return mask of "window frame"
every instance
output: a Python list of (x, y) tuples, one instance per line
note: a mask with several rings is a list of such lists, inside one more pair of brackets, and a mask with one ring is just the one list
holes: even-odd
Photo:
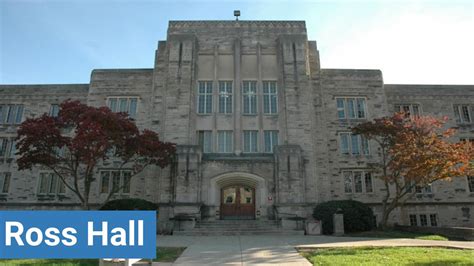
[[(368, 139), (359, 134), (353, 134), (350, 132), (339, 132), (338, 135), (338, 139), (339, 144), (338, 147), (340, 155), (355, 156), (371, 156), (370, 142)], [(357, 145), (359, 153), (354, 153), (353, 150), (354, 146), (353, 145), (353, 137), (354, 137), (357, 136), (357, 141), (358, 145)], [(344, 144), (343, 136), (347, 136), (347, 154), (343, 149), (343, 142)], [(368, 144), (366, 145), (368, 146), (364, 147), (364, 143)], [(364, 152), (367, 151), (367, 153)]]
[[(198, 130), (197, 133), (197, 144), (201, 146), (203, 154), (204, 153), (212, 153), (214, 152), (213, 131), (211, 130)], [(206, 148), (207, 146), (205, 145), (206, 137), (206, 132), (207, 134), (210, 142), (209, 143), (209, 149), (207, 152)]]
[[(375, 193), (375, 186), (374, 182), (373, 173), (370, 171), (365, 170), (361, 170), (355, 169), (357, 170), (343, 170), (341, 171), (343, 180), (344, 189), (344, 193), (347, 194), (371, 194)], [(357, 190), (356, 184), (355, 173), (360, 173), (360, 182), (361, 190), (359, 193)], [(366, 181), (366, 175), (369, 174), (370, 176), (370, 182), (371, 191), (368, 192), (367, 189), (368, 185)], [(348, 184), (350, 184), (350, 189), (348, 189)], [(347, 173), (351, 173), (349, 175), (345, 174)], [(348, 180), (348, 177), (350, 177), (350, 180)]]
[[(242, 107), (241, 109), (242, 115), (247, 116), (254, 116), (258, 114), (258, 106), (259, 108), (258, 101), (258, 84), (257, 80), (243, 80), (241, 89), (242, 88), (241, 92), (242, 98)], [(246, 88), (245, 84), (247, 83), (256, 85), (255, 86), (255, 90), (254, 92), (250, 92), (252, 88), (253, 87), (249, 85), (249, 92), (245, 92)], [(249, 106), (249, 112), (246, 112), (245, 107), (245, 103), (248, 102)], [(252, 103), (252, 97), (254, 97), (254, 112), (251, 112), (253, 107)], [(248, 97), (247, 101), (246, 97)]]
[[(127, 113), (129, 117), (135, 120), (137, 119), (138, 112), (139, 108), (139, 103), (140, 97), (138, 96), (127, 96), (123, 95), (125, 96), (108, 96), (106, 99), (106, 105), (112, 112), (116, 113), (125, 112), (120, 110), (120, 104), (121, 100), (126, 99), (126, 109), (125, 113)], [(135, 100), (135, 110), (133, 114), (132, 115), (131, 110), (130, 108), (132, 100)], [(112, 101), (112, 100), (116, 100), (115, 106), (113, 109), (111, 105)]]
[[(279, 106), (278, 103), (278, 82), (275, 80), (263, 80), (262, 83), (263, 106), (263, 114), (268, 115), (278, 115)], [(266, 106), (265, 101), (266, 98), (268, 98), (268, 112), (264, 110)], [(272, 87), (272, 83), (274, 86), (275, 91), (273, 92), (271, 91)], [(273, 113), (272, 111), (272, 107), (274, 107), (275, 111)], [(274, 99), (274, 103), (272, 103), (272, 99)]]
[(0, 172), (0, 195), (7, 195), (9, 192), (11, 184), (11, 172)]
[[(337, 119), (340, 120), (364, 120), (368, 119), (367, 98), (368, 97), (352, 96), (337, 96), (333, 98), (336, 100)], [(359, 116), (359, 112), (361, 111), (362, 108), (364, 116), (362, 117)], [(349, 100), (353, 100), (352, 103), (352, 108), (349, 108)], [(361, 109), (359, 109), (359, 101), (360, 101), (363, 100), (363, 104), (361, 105)], [(340, 114), (341, 110), (344, 116), (345, 117), (340, 117)], [(350, 113), (354, 113), (354, 117), (350, 117)], [(342, 107), (340, 106), (339, 105), (339, 101), (342, 101)]]
[[(277, 130), (265, 130), (263, 131), (264, 143), (264, 153), (274, 153), (274, 147), (278, 145), (279, 145), (279, 131)], [(269, 136), (269, 142), (271, 143), (267, 143), (267, 137), (266, 139), (267, 133)], [(271, 144), (269, 148), (267, 144)]]
[[(469, 104), (453, 104), (454, 113), (455, 119), (457, 124), (470, 124), (474, 123), (473, 115), (474, 111), (474, 106)], [(465, 121), (464, 114), (462, 108), (465, 107), (467, 108), (467, 113), (469, 117), (469, 121)]]
[[(228, 154), (230, 154), (234, 152), (234, 132), (231, 130), (217, 130), (217, 153)], [(220, 146), (221, 141), (219, 139), (220, 134), (223, 134), (224, 138), (224, 143), (223, 147), (231, 146), (230, 147), (230, 151), (222, 151), (220, 150), (221, 144)], [(227, 143), (227, 140), (230, 139), (230, 144)]]
[[(218, 113), (221, 114), (231, 114), (233, 113), (234, 103), (233, 104), (234, 96), (234, 90), (233, 81), (231, 80), (222, 80), (218, 81)], [(221, 110), (221, 101), (224, 100), (224, 110)], [(221, 91), (222, 87), (220, 86), (224, 84), (225, 85), (224, 87), (224, 91)], [(229, 83), (230, 85), (230, 93), (229, 90)], [(230, 105), (229, 109), (228, 106), (228, 105)]]
[[(131, 181), (132, 177), (133, 177), (131, 169), (118, 169), (112, 168), (114, 169), (100, 169), (99, 172), (99, 184), (98, 189), (99, 195), (108, 194), (110, 193), (113, 188), (114, 190), (114, 173), (118, 172), (119, 174), (119, 179), (118, 186), (122, 188), (117, 191), (112, 195), (130, 195), (132, 190)], [(128, 192), (124, 192), (125, 187), (122, 186), (124, 186), (125, 182), (125, 173), (130, 173), (130, 180), (128, 184)], [(103, 173), (108, 173), (107, 178), (108, 178), (107, 183), (107, 189), (108, 190), (104, 191), (104, 183), (103, 179), (104, 179)]]
[(467, 182), (468, 190), (470, 193), (474, 193), (474, 176), (466, 176)]
[[(408, 107), (408, 116), (411, 117), (418, 117), (422, 115), (422, 111), (421, 104), (417, 103), (398, 103), (393, 105), (394, 107), (394, 111), (397, 112), (402, 112), (402, 111), (406, 113), (404, 109), (404, 107)], [(415, 114), (415, 107), (414, 109), (415, 105), (417, 109), (417, 114)]]
[[(259, 151), (259, 131), (257, 130), (243, 130), (242, 133), (242, 152), (245, 153), (258, 153)], [(249, 146), (248, 144), (249, 150), (246, 150), (246, 143), (247, 145), (246, 138), (246, 134), (248, 134)]]
[[(199, 115), (210, 115), (213, 113), (214, 109), (214, 105), (213, 101), (214, 97), (213, 95), (214, 91), (214, 85), (212, 80), (198, 80), (197, 83), (197, 92), (196, 109), (196, 113)], [(201, 95), (203, 98), (203, 108), (202, 113), (200, 109), (201, 104)], [(207, 110), (208, 104), (209, 102), (210, 104), (210, 110)], [(204, 84), (204, 87), (201, 87), (201, 84)], [(201, 88), (203, 88), (203, 92), (201, 92)], [(210, 88), (210, 93), (209, 91)]]
[[(50, 104), (49, 116), (54, 117), (58, 117), (59, 112), (60, 108), (60, 105), (58, 104)], [(56, 108), (57, 106), (57, 110)]]
[(14, 103), (10, 104), (0, 104), (0, 126), (18, 125), (22, 123), (24, 114), (24, 104), (17, 104)]
[[(64, 183), (59, 176), (52, 172), (39, 172), (39, 175), (37, 187), (37, 196), (46, 196), (53, 197), (62, 196), (66, 195), (66, 187)], [(46, 178), (46, 192), (41, 192), (42, 189), (43, 179)], [(61, 186), (65, 190), (61, 191)], [(54, 185), (54, 189), (52, 189), (53, 187)]]

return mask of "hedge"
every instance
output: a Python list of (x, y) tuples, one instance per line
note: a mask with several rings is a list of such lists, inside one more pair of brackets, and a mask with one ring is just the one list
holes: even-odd
[(355, 232), (367, 231), (374, 228), (374, 215), (372, 209), (362, 202), (350, 200), (343, 200), (339, 201), (330, 201), (319, 204), (314, 208), (313, 217), (318, 220), (322, 221), (323, 234), (333, 234), (333, 214), (340, 208), (344, 216), (344, 229), (346, 233)]
[(119, 199), (110, 201), (103, 205), (100, 209), (101, 210), (157, 210), (158, 206), (157, 204), (141, 199), (135, 198), (131, 198), (129, 199)]

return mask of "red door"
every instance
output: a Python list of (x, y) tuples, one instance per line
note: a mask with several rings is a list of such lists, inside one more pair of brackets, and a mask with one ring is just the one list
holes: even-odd
[(255, 219), (255, 189), (253, 188), (241, 185), (235, 185), (221, 189), (221, 219)]

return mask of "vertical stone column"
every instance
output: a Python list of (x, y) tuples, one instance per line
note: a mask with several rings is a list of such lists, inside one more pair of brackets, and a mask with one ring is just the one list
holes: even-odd
[(300, 146), (296, 145), (281, 145), (276, 147), (275, 154), (275, 164), (276, 172), (275, 170), (276, 196), (276, 204), (299, 204), (304, 203), (305, 197), (305, 179), (304, 166), (302, 158), (302, 151)]
[(242, 125), (241, 112), (242, 114), (241, 107), (242, 109), (241, 102), (242, 104), (241, 97), (241, 41), (238, 37), (234, 42), (234, 97), (235, 97), (234, 101), (235, 105), (234, 114), (234, 151), (239, 154), (240, 154), (242, 150), (241, 145), (241, 129)]
[(201, 202), (201, 182), (200, 169), (202, 154), (199, 146), (195, 145), (178, 145), (175, 164), (176, 170), (176, 174), (174, 184), (174, 203), (189, 203), (193, 204)]

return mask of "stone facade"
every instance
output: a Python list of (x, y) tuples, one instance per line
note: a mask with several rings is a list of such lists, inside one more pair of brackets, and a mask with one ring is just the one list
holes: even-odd
[[(362, 201), (373, 207), (375, 213), (379, 218), (384, 186), (368, 169), (367, 164), (379, 159), (374, 142), (364, 146), (361, 139), (356, 140), (349, 136), (348, 153), (342, 151), (342, 137), (349, 127), (361, 122), (393, 113), (399, 105), (406, 106), (415, 105), (421, 114), (450, 117), (449, 125), (460, 127), (459, 138), (474, 139), (474, 86), (432, 85), (384, 85), (381, 70), (321, 69), (316, 42), (307, 40), (305, 23), (300, 21), (170, 21), (166, 41), (158, 42), (153, 69), (107, 69), (93, 70), (89, 84), (54, 85), (0, 85), (0, 105), (23, 104), (23, 120), (49, 111), (52, 105), (68, 99), (76, 99), (93, 106), (105, 106), (110, 97), (133, 97), (137, 99), (136, 122), (139, 127), (157, 131), (164, 140), (178, 144), (176, 163), (165, 169), (150, 167), (132, 180), (130, 192), (115, 197), (139, 197), (159, 204), (161, 225), (166, 228), (168, 219), (181, 214), (194, 215), (201, 219), (221, 219), (222, 189), (234, 185), (240, 185), (253, 190), (254, 218), (259, 219), (273, 219), (278, 215), (310, 216), (312, 208), (318, 203), (330, 200), (351, 199)], [(415, 214), (418, 223), (440, 226), (474, 226), (474, 187), (469, 187), (467, 177), (459, 177), (450, 182), (438, 182), (432, 185), (431, 191), (417, 194), (405, 207), (394, 212), (390, 222), (408, 225)], [(0, 194), (0, 209), (15, 209), (80, 208), (72, 193), (39, 195), (39, 175), (46, 170), (39, 168), (32, 171), (18, 171), (14, 158), (2, 158), (0, 173), (10, 173), (10, 183), (5, 192)], [(232, 85), (230, 112), (220, 112), (220, 85), (223, 80)], [(210, 112), (199, 112), (200, 82), (212, 84), (209, 98)], [(246, 109), (244, 82), (255, 83), (255, 112), (248, 114)], [(276, 83), (276, 107), (274, 112), (268, 112), (269, 99), (262, 87)], [(101, 179), (99, 173), (91, 194), (91, 202), (99, 206), (105, 196), (99, 188)], [(0, 122), (0, 138), (14, 138), (17, 125)], [(456, 123), (455, 108), (459, 105), (467, 107), (469, 119)], [(220, 152), (222, 141), (219, 134), (224, 131), (229, 132), (231, 152)], [(200, 143), (199, 131), (205, 131), (211, 136), (206, 151)], [(244, 131), (256, 132), (256, 143), (245, 143)], [(268, 144), (266, 135), (268, 131), (277, 132), (277, 139)], [(352, 175), (350, 184), (344, 181), (347, 173)], [(113, 163), (101, 169), (113, 169)], [(255, 149), (246, 153), (249, 145)]]

